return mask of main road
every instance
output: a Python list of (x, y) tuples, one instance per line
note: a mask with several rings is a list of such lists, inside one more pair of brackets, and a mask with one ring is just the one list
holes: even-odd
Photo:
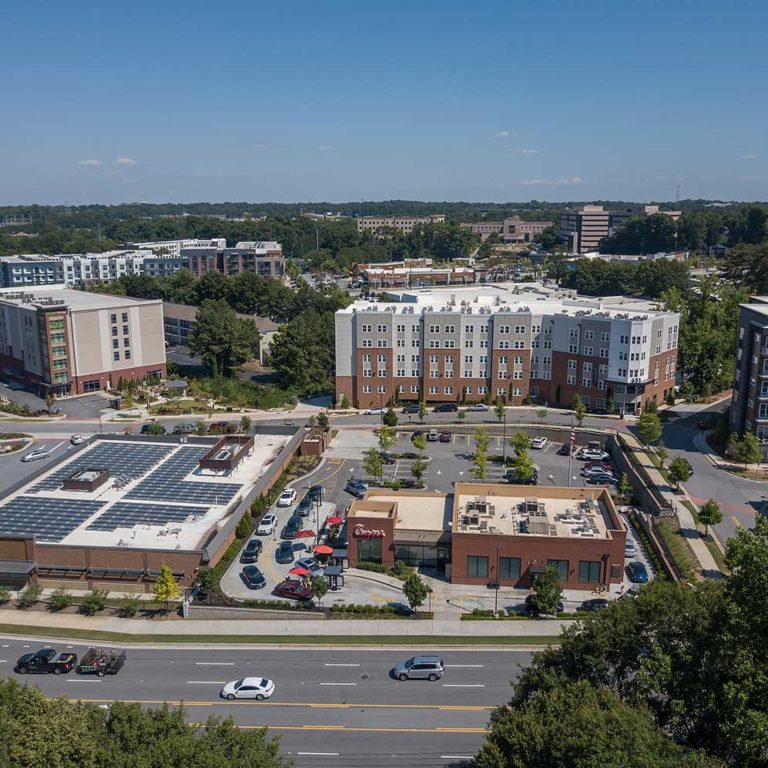
[[(465, 764), (482, 743), (492, 708), (510, 699), (510, 683), (531, 658), (529, 650), (446, 650), (440, 653), (446, 664), (444, 677), (438, 681), (398, 681), (390, 674), (395, 663), (417, 653), (436, 653), (430, 649), (269, 649), (229, 647), (171, 648), (128, 648), (125, 668), (115, 677), (67, 675), (19, 676), (12, 671), (17, 657), (44, 645), (35, 639), (0, 638), (0, 672), (37, 686), (48, 695), (62, 695), (100, 705), (116, 700), (137, 702), (147, 707), (184, 704), (189, 721), (202, 722), (210, 715), (231, 716), (241, 728), (265, 727), (281, 737), (281, 749), (300, 766), (367, 766), (457, 766)], [(263, 676), (275, 680), (276, 690), (273, 698), (265, 702), (221, 700), (218, 693), (225, 682), (245, 676)], [(53, 647), (82, 654), (86, 646), (61, 642)]]

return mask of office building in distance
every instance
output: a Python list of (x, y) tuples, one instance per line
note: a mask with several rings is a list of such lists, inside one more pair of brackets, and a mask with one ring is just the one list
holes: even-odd
[(397, 302), (358, 301), (336, 313), (336, 401), (345, 396), (354, 407), (368, 408), (397, 397), (402, 401), (451, 402), (503, 401), (516, 406), (528, 400), (570, 406), (578, 394), (588, 408), (640, 413), (648, 400), (660, 403), (674, 390), (679, 320), (679, 314), (623, 305), (620, 299), (609, 301), (517, 295), (494, 286), (458, 288), (429, 291), (401, 291)]
[(441, 214), (436, 214), (428, 216), (361, 216), (356, 219), (358, 234), (361, 234), (367, 231), (379, 235), (381, 230), (393, 229), (406, 234), (411, 233), (416, 226), (433, 224), (445, 222), (445, 216)]
[(480, 235), (482, 240), (486, 240), (490, 235), (495, 234), (505, 243), (518, 243), (535, 241), (538, 236), (547, 229), (553, 226), (552, 221), (524, 221), (518, 216), (506, 218), (502, 221), (487, 221), (464, 223), (460, 226), (470, 229), (475, 234)]
[(44, 397), (77, 394), (111, 388), (121, 379), (142, 379), (150, 375), (165, 378), (166, 364), (161, 301), (147, 301), (68, 289), (61, 285), (45, 288), (32, 288), (19, 291), (0, 289), (0, 363), (7, 376)]

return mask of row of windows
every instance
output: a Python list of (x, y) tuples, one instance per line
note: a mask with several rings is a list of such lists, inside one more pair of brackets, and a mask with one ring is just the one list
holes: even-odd
[[(578, 582), (586, 584), (598, 584), (601, 580), (601, 561), (579, 561), (578, 568)], [(498, 562), (498, 579), (519, 579), (521, 574), (521, 558), (499, 557)], [(475, 578), (489, 578), (489, 558), (484, 556), (467, 555), (467, 576)], [(569, 581), (570, 569), (570, 560), (549, 559), (546, 564), (556, 569), (561, 582)]]

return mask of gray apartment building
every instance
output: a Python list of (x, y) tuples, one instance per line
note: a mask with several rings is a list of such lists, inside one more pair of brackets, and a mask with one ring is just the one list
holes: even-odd
[(442, 290), (412, 294), (409, 300), (393, 303), (358, 301), (336, 313), (336, 400), (340, 403), (344, 395), (354, 407), (367, 408), (391, 401), (458, 402), (499, 401), (518, 406), (529, 399), (570, 407), (578, 394), (587, 407), (640, 413), (648, 400), (660, 403), (674, 390), (679, 314), (632, 308), (586, 299), (523, 298), (489, 293), (488, 289)]
[(751, 431), (762, 442), (767, 444), (763, 447), (764, 456), (768, 456), (768, 296), (752, 296), (748, 304), (740, 305), (735, 371), (731, 405), (729, 415), (730, 431), (740, 434)]

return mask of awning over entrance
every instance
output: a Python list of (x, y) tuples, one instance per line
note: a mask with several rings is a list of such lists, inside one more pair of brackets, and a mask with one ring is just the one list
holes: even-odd
[(437, 545), (438, 544), (447, 545), (451, 540), (450, 533), (446, 531), (430, 530), (426, 531), (410, 530), (399, 530), (396, 528), (394, 532), (394, 544), (401, 544)]
[(32, 561), (18, 561), (0, 560), (0, 575), (21, 576), (27, 576), (35, 570), (35, 563)]

